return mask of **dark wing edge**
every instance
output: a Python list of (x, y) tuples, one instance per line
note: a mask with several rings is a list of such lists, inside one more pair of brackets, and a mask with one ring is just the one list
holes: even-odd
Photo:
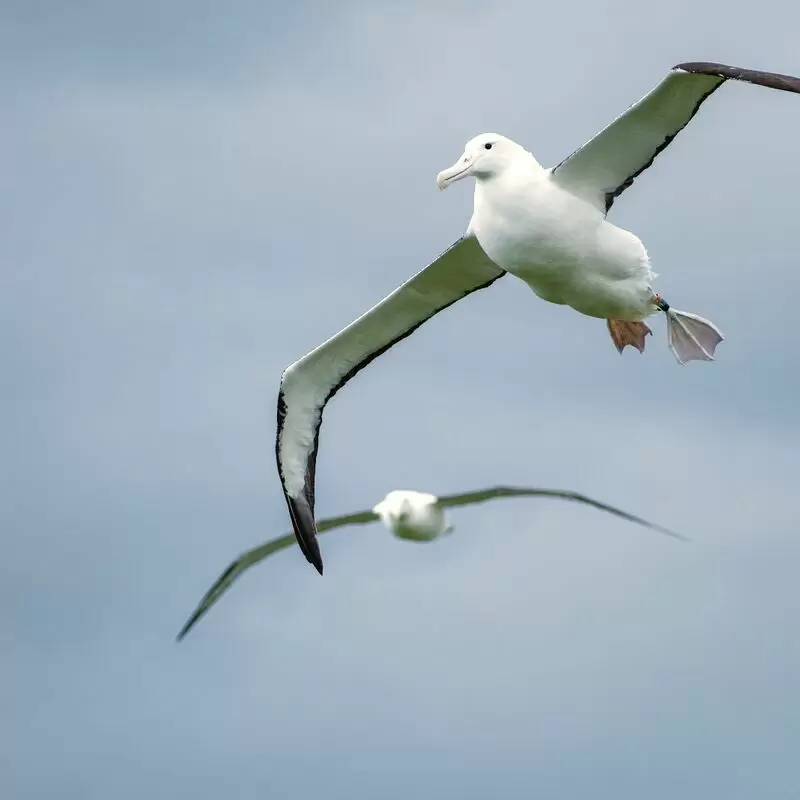
[(779, 90), (800, 93), (800, 77), (777, 73), (755, 70), (717, 63), (709, 62), (686, 62), (674, 66), (672, 71), (680, 71), (695, 74), (702, 74), (716, 76), (726, 79), (736, 80)]
[[(298, 543), (294, 533), (289, 533), (265, 543), (243, 553), (228, 565), (203, 597), (177, 636), (175, 641), (181, 641), (198, 622), (245, 571), (277, 552)], [(357, 513), (328, 518), (318, 524), (318, 534), (346, 525), (365, 524), (378, 520), (378, 515), (370, 510)]]
[(662, 142), (655, 148), (648, 160), (626, 178), (617, 186), (611, 190), (605, 192), (605, 213), (609, 212), (616, 198), (633, 185), (634, 181), (644, 172), (651, 167), (655, 160), (672, 142), (675, 138), (691, 121), (695, 117), (703, 103), (718, 89), (723, 85), (724, 79), (719, 82), (700, 96), (682, 124), (672, 132), (666, 135)]
[(293, 534), (286, 534), (256, 547), (243, 553), (229, 564), (202, 598), (198, 605), (176, 637), (176, 641), (181, 641), (196, 624), (230, 587), (241, 574), (270, 555), (295, 543), (295, 538)]
[[(282, 375), (277, 404), (276, 461), (287, 505), (299, 546), (305, 557), (322, 576), (323, 565), (318, 543), (316, 539), (317, 530), (314, 517), (315, 493), (315, 476), (319, 434), (324, 408), (333, 396), (359, 372), (381, 355), (409, 336), (435, 315), (472, 293), (487, 288), (506, 273), (488, 260), (474, 237), (468, 234), (460, 238), (429, 265), (399, 287), (351, 325), (355, 325), (381, 306), (408, 288), (445, 257), (465, 242), (473, 242), (480, 252), (487, 268), (491, 264), (492, 274), (478, 284), (465, 289), (447, 302), (433, 309), (425, 316), (399, 331), (397, 335), (367, 353), (337, 380), (314, 410), (313, 441), (307, 457), (302, 491), (297, 495), (288, 491), (281, 457), (282, 439), (288, 412), (285, 389), (286, 381), (292, 370), (313, 355), (314, 351), (286, 369)], [(332, 339), (320, 346), (325, 347)]]
[(685, 115), (675, 123), (671, 130), (665, 130), (662, 141), (654, 142), (652, 149), (644, 154), (639, 164), (615, 186), (611, 185), (598, 190), (604, 194), (605, 213), (608, 213), (617, 197), (633, 184), (636, 178), (649, 168), (657, 157), (692, 120), (705, 100), (728, 80), (735, 80), (778, 90), (800, 93), (800, 77), (743, 68), (712, 62), (684, 62), (674, 66), (663, 81), (649, 93), (635, 103), (592, 138), (550, 170), (553, 175), (575, 158), (588, 152), (588, 148), (599, 138), (608, 133), (630, 113), (644, 104), (663, 88), (667, 80), (677, 74), (702, 75), (718, 78), (717, 82), (698, 94), (693, 105), (686, 109)]
[(681, 541), (690, 541), (688, 538), (657, 524), (623, 510), (574, 491), (542, 488), (530, 488), (507, 486), (498, 486), (484, 490), (448, 495), (439, 497), (439, 504), (443, 507), (454, 507), (484, 502), (494, 499), (510, 497), (547, 497), (565, 500), (591, 506), (626, 520), (640, 525)]

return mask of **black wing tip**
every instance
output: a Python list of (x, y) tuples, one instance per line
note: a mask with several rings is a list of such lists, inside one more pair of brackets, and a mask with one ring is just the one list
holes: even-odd
[(737, 80), (769, 88), (796, 93), (800, 93), (800, 78), (790, 75), (740, 67), (714, 62), (684, 62), (674, 66), (671, 71), (680, 71), (692, 74), (701, 74), (718, 77), (723, 81), (728, 79)]
[(679, 71), (695, 73), (698, 72), (705, 72), (714, 69), (729, 69), (731, 68), (727, 65), (711, 62), (682, 62), (673, 66), (671, 71)]
[(323, 563), (316, 536), (312, 540), (312, 548), (310, 553), (304, 551), (307, 561), (314, 566), (319, 575), (323, 575)]
[(694, 61), (690, 62), (682, 62), (673, 66), (671, 71), (680, 71), (693, 74), (704, 74), (724, 78), (734, 78), (744, 73), (750, 73), (755, 71), (731, 65), (715, 62)]
[(176, 643), (180, 643), (192, 628), (195, 620), (191, 620), (187, 622), (177, 635), (175, 639)]
[[(185, 637), (196, 625), (209, 609), (210, 605), (207, 603), (209, 595), (206, 595), (192, 614), (177, 635), (175, 640), (179, 644)], [(216, 583), (214, 587), (216, 589)]]
[(500, 484), (486, 490), (496, 497), (522, 495), (547, 496), (557, 499), (572, 501), (591, 506), (597, 509), (614, 515), (629, 522), (640, 525), (680, 541), (691, 542), (690, 538), (651, 521), (625, 511), (617, 507), (604, 503), (578, 491), (547, 488), (534, 488), (505, 484)]
[(686, 542), (692, 541), (687, 537), (649, 520), (630, 513), (619, 508), (602, 502), (579, 492), (569, 491), (565, 491), (561, 494), (565, 499), (569, 499), (592, 506), (600, 510), (605, 511), (629, 522), (645, 527), (674, 539)]
[(323, 563), (319, 547), (313, 511), (306, 496), (292, 497), (287, 492), (286, 497), (295, 534), (299, 546), (303, 554), (309, 563), (313, 565), (319, 574), (323, 575)]
[(189, 618), (177, 635), (175, 639), (175, 643), (180, 643), (196, 624), (203, 615), (202, 603)]
[(199, 621), (208, 609), (206, 603), (211, 592), (209, 592), (204, 598), (188, 619), (175, 638), (176, 643), (180, 643)]

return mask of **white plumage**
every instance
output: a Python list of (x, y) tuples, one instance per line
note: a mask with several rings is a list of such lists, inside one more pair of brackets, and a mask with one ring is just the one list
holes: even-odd
[(530, 153), (513, 141), (496, 133), (481, 134), (468, 142), (461, 158), (436, 178), (440, 189), (471, 175), (476, 178), (474, 210), (468, 229), (491, 260), (501, 268), (525, 281), (538, 296), (551, 303), (567, 305), (585, 315), (608, 320), (614, 341), (620, 351), (628, 344), (644, 351), (644, 337), (651, 332), (641, 321), (653, 314), (665, 309), (668, 329), (677, 329), (685, 335), (668, 335), (669, 347), (680, 364), (693, 360), (711, 361), (722, 334), (714, 324), (698, 316), (669, 308), (653, 290), (654, 275), (645, 246), (636, 235), (609, 222), (596, 206), (562, 186), (553, 170), (543, 168)]
[(435, 495), (409, 490), (393, 490), (379, 503), (373, 507), (373, 511), (389, 531), (398, 538), (414, 541), (431, 541), (452, 529), (447, 526), (446, 512)]
[(698, 61), (675, 66), (656, 87), (575, 152), (551, 169), (545, 169), (521, 146), (494, 133), (471, 138), (459, 160), (436, 178), (440, 188), (471, 175), (476, 181), (474, 212), (465, 235), (430, 264), (351, 324), (283, 371), (278, 401), (277, 464), (294, 530), (304, 555), (321, 574), (323, 567), (315, 532), (314, 489), (318, 436), (325, 403), (357, 372), (439, 312), (471, 293), (489, 286), (508, 271), (521, 279), (541, 298), (605, 320), (614, 343), (620, 353), (628, 344), (643, 352), (650, 330), (643, 321), (658, 310), (665, 313), (668, 346), (679, 362), (712, 360), (723, 335), (716, 326), (698, 315), (674, 309), (653, 291), (655, 277), (644, 244), (632, 233), (615, 226), (605, 218), (616, 198), (644, 172), (697, 112), (704, 100), (729, 79), (800, 94), (800, 78)]

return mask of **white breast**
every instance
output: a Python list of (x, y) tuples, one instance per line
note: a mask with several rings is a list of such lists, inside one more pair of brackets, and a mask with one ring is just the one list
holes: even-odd
[(537, 295), (550, 302), (569, 305), (582, 313), (597, 317), (620, 318), (644, 317), (653, 310), (650, 304), (652, 275), (645, 247), (635, 235), (608, 222), (595, 207), (552, 182), (549, 171), (513, 170), (486, 181), (476, 182), (474, 214), (470, 226), (489, 257), (502, 268), (524, 280)]
[(435, 495), (407, 490), (394, 490), (372, 509), (392, 534), (399, 538), (416, 541), (430, 541), (439, 537), (446, 529), (446, 516), (444, 510), (438, 504), (438, 499)]

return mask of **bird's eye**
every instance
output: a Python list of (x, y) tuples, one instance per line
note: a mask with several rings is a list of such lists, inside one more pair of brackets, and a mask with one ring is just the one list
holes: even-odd
[(492, 148), (492, 143), (486, 143), (484, 146), (486, 150), (491, 150)]

